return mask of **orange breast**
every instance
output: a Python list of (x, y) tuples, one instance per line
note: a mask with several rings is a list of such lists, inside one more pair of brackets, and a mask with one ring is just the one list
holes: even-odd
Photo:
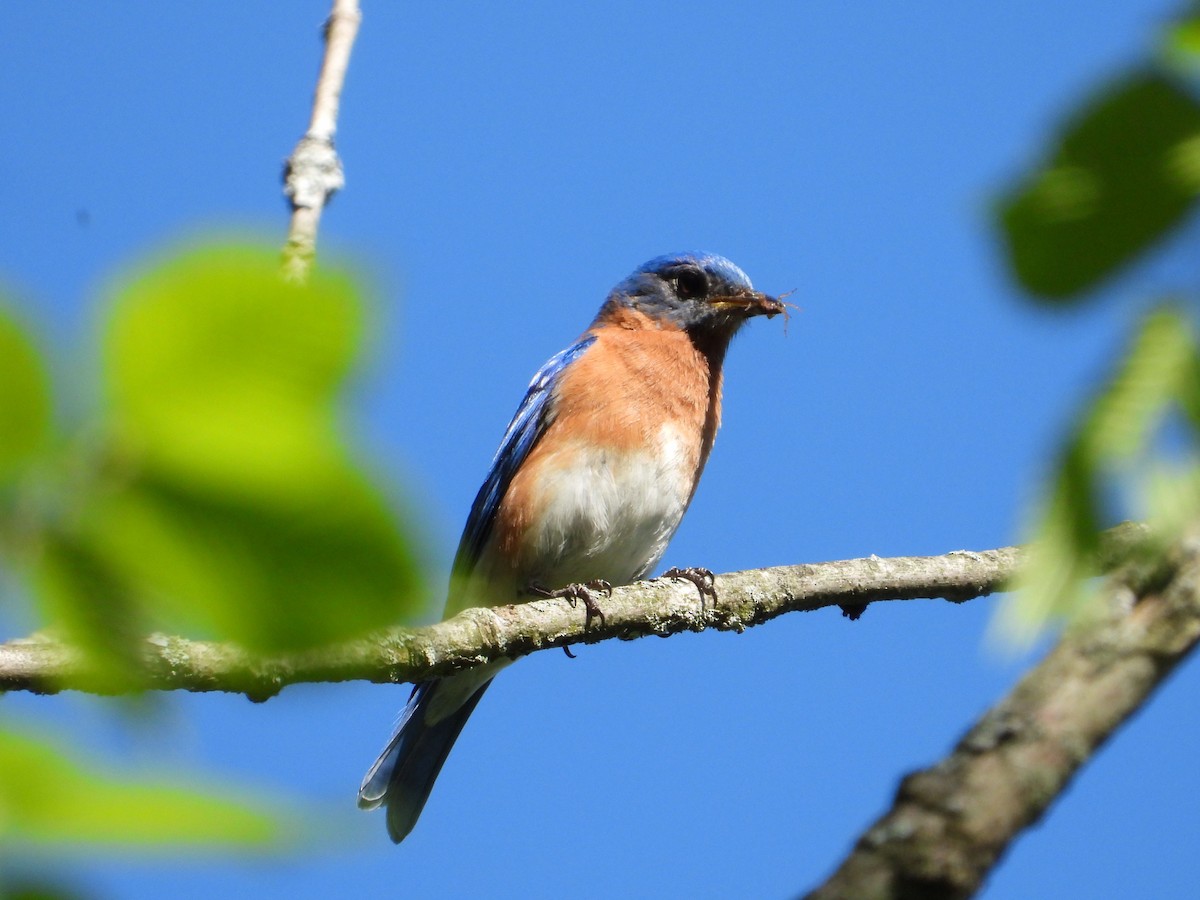
[(544, 490), (586, 450), (594, 465), (595, 451), (605, 449), (619, 455), (658, 453), (666, 439), (679, 463), (664, 469), (664, 476), (680, 480), (670, 488), (681, 496), (679, 516), (690, 500), (719, 425), (721, 382), (719, 364), (713, 365), (682, 330), (659, 328), (642, 314), (624, 310), (615, 320), (593, 331), (597, 342), (565, 371), (552, 399), (553, 420), (511, 483), (499, 507), (495, 535), (497, 554), (518, 570), (529, 569), (527, 534), (547, 501)]

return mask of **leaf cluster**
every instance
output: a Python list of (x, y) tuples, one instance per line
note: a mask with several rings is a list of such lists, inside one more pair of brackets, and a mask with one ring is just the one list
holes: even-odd
[[(1025, 175), (998, 204), (996, 218), (1012, 274), (1035, 302), (1054, 307), (1081, 306), (1094, 301), (1099, 290), (1185, 225), (1200, 193), (1200, 17), (1190, 14), (1167, 29), (1155, 58), (1114, 79), (1067, 118), (1041, 164)], [(1001, 611), (1001, 625), (1008, 634), (1029, 638), (1051, 618), (1075, 616), (1086, 607), (1086, 576), (1096, 571), (1099, 530), (1125, 515), (1149, 520), (1158, 539), (1148, 550), (1155, 553), (1200, 518), (1200, 350), (1194, 326), (1196, 289), (1188, 284), (1173, 298), (1153, 304), (1136, 318), (1127, 347), (1106, 382), (1077, 414), (1065, 439), (1051, 481), (1035, 515), (1035, 547), (1014, 600)]]
[[(97, 685), (137, 687), (142, 637), (152, 630), (231, 641), (260, 652), (296, 650), (341, 640), (400, 621), (423, 603), (425, 587), (413, 543), (389, 491), (353, 451), (344, 431), (343, 396), (364, 344), (367, 308), (356, 280), (348, 271), (319, 267), (302, 286), (281, 279), (276, 254), (243, 243), (195, 248), (133, 270), (104, 304), (97, 369), (81, 393), (95, 399), (82, 415), (70, 417), (56, 406), (50, 365), (11, 306), (0, 302), (0, 562), (7, 577), (6, 607), (27, 601), (44, 625), (87, 653)], [(27, 841), (261, 842), (274, 833), (265, 814), (185, 788), (153, 789), (76, 764), (48, 742), (0, 731), (0, 846), (19, 837)]]

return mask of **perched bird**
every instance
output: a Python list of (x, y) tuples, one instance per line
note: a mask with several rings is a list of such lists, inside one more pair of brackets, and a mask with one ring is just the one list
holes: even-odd
[[(725, 258), (705, 253), (684, 253), (652, 259), (613, 288), (590, 327), (573, 344), (547, 361), (534, 377), (503, 438), (489, 472), (473, 504), (454, 560), (446, 616), (477, 606), (509, 604), (533, 596), (565, 596), (584, 600), (590, 621), (596, 602), (591, 592), (642, 579), (660, 560), (694, 494), (720, 422), (722, 363), (732, 336), (749, 317), (784, 312), (782, 301), (754, 290), (746, 273)], [(386, 806), (388, 833), (399, 844), (413, 828), (452, 745), (493, 677), (511, 661), (504, 660), (416, 685), (391, 740), (363, 779), (357, 802), (364, 809)]]

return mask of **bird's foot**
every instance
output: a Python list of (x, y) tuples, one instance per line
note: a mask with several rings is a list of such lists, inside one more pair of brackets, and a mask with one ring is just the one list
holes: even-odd
[(594, 617), (599, 617), (602, 624), (606, 622), (605, 615), (593, 595), (597, 593), (609, 597), (612, 592), (612, 585), (605, 580), (597, 579), (584, 584), (574, 583), (558, 589), (550, 590), (535, 583), (528, 586), (528, 592), (536, 596), (549, 599), (566, 599), (573, 609), (582, 601), (585, 611), (585, 630), (590, 627)]
[(715, 576), (709, 569), (701, 567), (672, 567), (663, 573), (661, 577), (666, 578), (689, 580), (699, 591), (702, 608), (707, 597), (715, 602), (717, 598), (715, 587)]

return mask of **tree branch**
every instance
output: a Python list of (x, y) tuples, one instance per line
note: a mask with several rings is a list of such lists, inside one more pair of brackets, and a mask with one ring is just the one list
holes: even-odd
[[(359, 680), (386, 682), (418, 681), (479, 665), (501, 657), (516, 658), (545, 648), (711, 629), (739, 632), (788, 612), (839, 606), (854, 619), (873, 601), (938, 598), (959, 602), (999, 591), (1016, 570), (1021, 550), (1011, 547), (982, 552), (958, 551), (936, 557), (871, 558), (745, 571), (716, 577), (717, 598), (702, 601), (696, 586), (684, 580), (660, 579), (619, 588), (601, 602), (604, 615), (584, 631), (584, 614), (564, 600), (537, 600), (511, 606), (468, 610), (447, 621), (426, 628), (396, 629), (356, 641), (287, 656), (257, 656), (232, 645), (160, 635), (148, 637), (144, 650), (146, 689), (238, 692), (264, 700), (290, 683)], [(42, 693), (71, 689), (108, 692), (118, 689), (97, 676), (82, 653), (54, 639), (39, 636), (0, 644), (0, 690), (25, 690)], [(1124, 558), (1145, 534), (1141, 526), (1127, 524), (1107, 533), (1108, 566)]]
[(334, 0), (331, 14), (325, 25), (325, 53), (314, 95), (313, 109), (308, 129), (285, 164), (284, 191), (292, 206), (291, 224), (284, 250), (283, 274), (286, 279), (297, 282), (305, 281), (315, 255), (316, 237), (323, 208), (335, 192), (344, 186), (343, 168), (334, 146), (340, 97), (351, 52), (361, 20), (361, 14), (357, 0)]
[(1200, 640), (1200, 538), (1194, 536), (1180, 543), (1168, 560), (1168, 570), (1132, 586), (1128, 573), (1116, 573), (1106, 584), (1098, 618), (1071, 627), (1045, 659), (1023, 677), (1011, 693), (981, 718), (947, 757), (930, 768), (903, 778), (891, 809), (861, 836), (832, 878), (807, 896), (811, 900), (877, 900), (919, 897), (964, 898), (974, 894), (1017, 834), (1037, 821), (1101, 744), (1150, 698), (1151, 693)]

